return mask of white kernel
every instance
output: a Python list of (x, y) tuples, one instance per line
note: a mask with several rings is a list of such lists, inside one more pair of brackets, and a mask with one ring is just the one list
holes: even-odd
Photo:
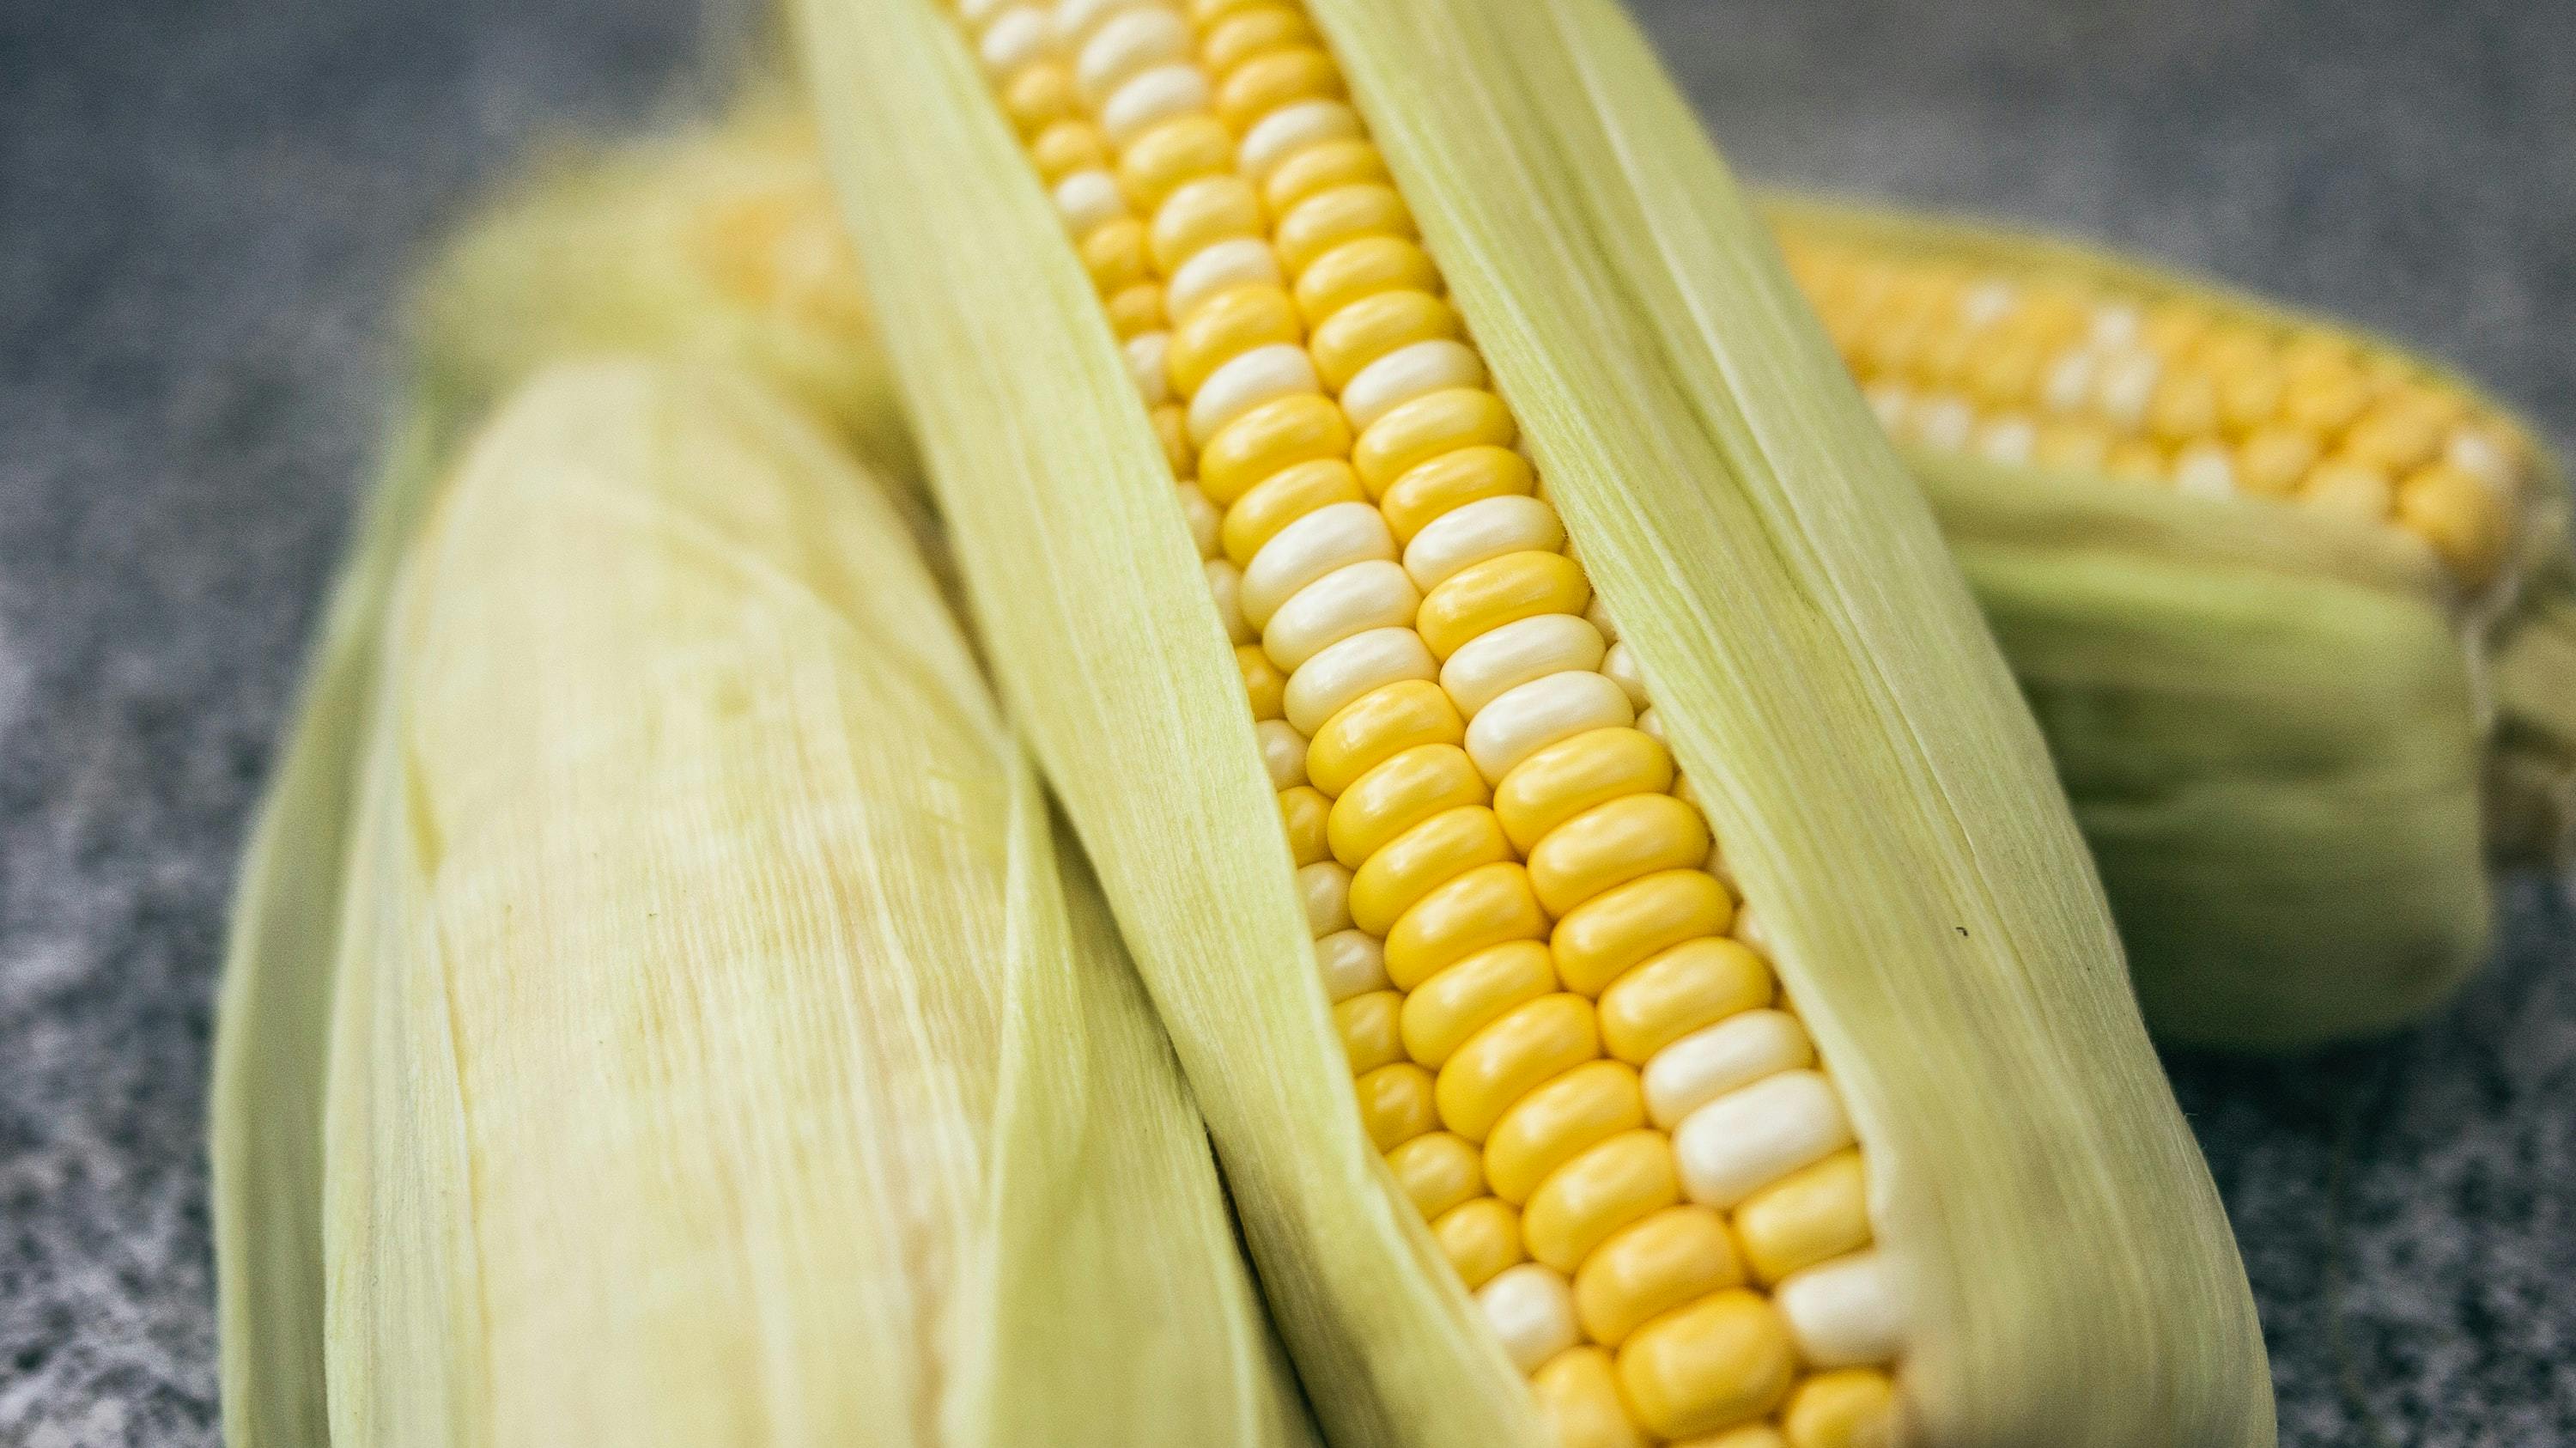
[(1478, 353), (1458, 341), (1434, 337), (1402, 347), (1373, 360), (1347, 383), (1339, 400), (1355, 432), (1364, 429), (1391, 410), (1428, 393), (1453, 388), (1482, 387), (1488, 376)]
[(1128, 214), (1124, 194), (1113, 176), (1104, 169), (1091, 168), (1070, 173), (1057, 183), (1053, 191), (1053, 200), (1071, 235), (1080, 239), (1098, 227)]
[(1255, 641), (1255, 634), (1242, 618), (1239, 605), (1240, 573), (1230, 562), (1220, 559), (1211, 559), (1203, 562), (1203, 569), (1220, 621), (1227, 631), (1230, 641), (1238, 646)]
[(1256, 122), (1243, 139), (1238, 152), (1238, 169), (1257, 187), (1265, 184), (1271, 171), (1290, 155), (1326, 141), (1359, 137), (1363, 129), (1355, 111), (1343, 102), (1326, 99), (1310, 99), (1277, 108)]
[(2099, 364), (2098, 355), (2079, 346), (2063, 352), (2049, 364), (2042, 379), (2041, 398), (2043, 408), (2056, 413), (2073, 413), (2083, 410), (2091, 394)]
[(1271, 719), (1256, 723), (1256, 735), (1274, 790), (1284, 791), (1306, 782), (1305, 764), (1306, 740), (1283, 720)]
[(1201, 447), (1230, 421), (1260, 405), (1286, 396), (1323, 391), (1310, 356), (1304, 348), (1290, 343), (1273, 343), (1248, 349), (1223, 363), (1205, 379), (1189, 403), (1188, 426), (1193, 442)]
[(1660, 714), (1655, 708), (1649, 706), (1640, 710), (1634, 722), (1636, 728), (1661, 742), (1669, 743)]
[(1159, 406), (1171, 400), (1167, 362), (1169, 346), (1169, 333), (1160, 331), (1140, 333), (1126, 342), (1122, 349), (1131, 374), (1148, 407)]
[(1392, 988), (1384, 968), (1383, 947), (1378, 940), (1354, 928), (1330, 934), (1315, 940), (1318, 967), (1328, 999), (1335, 1003), (1377, 990)]
[(1143, 70), (1122, 83), (1100, 109), (1100, 128), (1111, 147), (1121, 148), (1157, 124), (1173, 118), (1208, 109), (1213, 100), (1206, 73), (1193, 63), (1170, 63)]
[(2134, 306), (2124, 303), (2105, 303), (2096, 308), (2088, 329), (2088, 338), (2094, 345), (2105, 348), (2123, 348), (2135, 342), (2144, 326), (2142, 316)]
[(1052, 19), (1052, 30), (1058, 41), (1067, 46), (1075, 46), (1085, 39), (1097, 25), (1117, 10), (1155, 4), (1158, 0), (1057, 0)]
[(2036, 443), (2036, 428), (2028, 418), (2017, 414), (2006, 414), (1989, 419), (1978, 426), (1971, 444), (1977, 455), (1991, 461), (2007, 464), (2025, 464), (2030, 459)]
[(2095, 390), (2095, 405), (2105, 418), (2123, 427), (2135, 427), (2144, 416), (2162, 372), (2162, 360), (2151, 351), (2131, 350), (2110, 356), (2101, 367)]
[(1605, 655), (1599, 671), (1620, 685), (1635, 708), (1644, 709), (1648, 695), (1633, 649), (1623, 642), (1612, 643)]
[(1888, 378), (1867, 385), (1862, 394), (1884, 429), (1901, 435), (1907, 427), (1913, 401), (1912, 391), (1902, 383)]
[(1463, 715), (1471, 719), (1502, 693), (1540, 677), (1568, 670), (1597, 670), (1607, 649), (1596, 629), (1578, 616), (1553, 613), (1537, 615), (1496, 627), (1458, 647), (1440, 672), (1441, 684)]
[(1325, 505), (1287, 523), (1261, 545), (1245, 568), (1241, 601), (1247, 620), (1256, 628), (1266, 627), (1272, 613), (1297, 591), (1332, 572), (1363, 561), (1395, 559), (1394, 538), (1377, 507), (1355, 500)]
[(1526, 1375), (1579, 1340), (1573, 1295), (1565, 1278), (1551, 1268), (1530, 1261), (1507, 1268), (1475, 1293), (1487, 1320), (1515, 1366)]
[(1476, 564), (1517, 551), (1552, 552), (1561, 549), (1566, 536), (1554, 510), (1546, 503), (1525, 495), (1510, 494), (1475, 500), (1446, 512), (1423, 527), (1404, 550), (1404, 566), (1426, 594), (1453, 575)]
[(1410, 627), (1421, 597), (1399, 564), (1383, 559), (1362, 561), (1337, 570), (1299, 590), (1274, 611), (1261, 632), (1265, 652), (1282, 671), (1293, 671), (1326, 648), (1361, 633), (1389, 627)]
[(1006, 76), (1043, 56), (1050, 45), (1047, 25), (1042, 12), (1034, 6), (1023, 5), (998, 14), (983, 32), (978, 49), (980, 58), (988, 69), (997, 76)]
[(1335, 713), (1360, 696), (1391, 683), (1412, 679), (1433, 680), (1439, 672), (1427, 646), (1412, 628), (1375, 629), (1343, 640), (1307, 660), (1291, 675), (1283, 692), (1283, 712), (1291, 725), (1310, 738)]
[(1673, 1148), (1684, 1191), (1693, 1201), (1721, 1209), (1731, 1208), (1765, 1185), (1850, 1145), (1853, 1134), (1832, 1085), (1818, 1072), (1802, 1069), (1778, 1073), (1710, 1101), (1683, 1120), (1673, 1133)]
[(1176, 322), (1186, 320), (1202, 302), (1218, 294), (1245, 285), (1282, 285), (1284, 279), (1275, 251), (1265, 238), (1239, 237), (1214, 242), (1191, 255), (1172, 272), (1164, 293), (1168, 315)]
[(1946, 451), (1957, 451), (1965, 448), (1975, 425), (1975, 412), (1966, 399), (1950, 394), (1933, 394), (1923, 397), (1917, 404), (1912, 413), (1912, 432), (1915, 439), (1929, 446)]
[(1670, 1132), (1700, 1106), (1766, 1077), (1813, 1064), (1814, 1054), (1809, 1038), (1795, 1019), (1777, 1010), (1757, 1009), (1731, 1016), (1671, 1042), (1648, 1060), (1642, 1078), (1649, 1113), (1658, 1127)]
[(2174, 480), (2178, 491), (2193, 496), (2216, 499), (2232, 497), (2236, 491), (2233, 460), (2224, 445), (2204, 440), (2188, 446), (2177, 456), (2174, 467)]
[(2000, 321), (2012, 311), (2018, 300), (2016, 290), (2010, 282), (2000, 277), (1989, 277), (1977, 282), (1963, 296), (1960, 305), (1960, 318), (1969, 328), (1981, 328)]
[[(1183, 483), (1176, 490), (1197, 551), (1202, 560), (1213, 560), (1220, 552), (1221, 513), (1195, 484)], [(1240, 604), (1238, 582), (1238, 609)]]
[(1297, 885), (1311, 937), (1319, 939), (1353, 927), (1347, 900), (1353, 872), (1333, 861), (1322, 861), (1299, 868), (1296, 873)]
[(1569, 670), (1529, 681), (1491, 701), (1470, 720), (1464, 739), (1465, 750), (1489, 783), (1497, 783), (1531, 753), (1558, 741), (1599, 728), (1623, 727), (1633, 722), (1635, 712), (1618, 684), (1591, 670)]
[(2472, 427), (2460, 427), (2451, 433), (2444, 447), (2443, 458), (2453, 467), (2501, 492), (2510, 492), (2508, 454), (2492, 437)]
[(1865, 1250), (1797, 1272), (1776, 1286), (1774, 1299), (1806, 1364), (1817, 1369), (1885, 1363), (1897, 1358), (1906, 1336), (1907, 1316), (1903, 1291), (1889, 1260), (1878, 1250)]
[[(1620, 640), (1621, 635), (1610, 616), (1605, 602), (1597, 591), (1587, 603), (1583, 616), (1601, 633), (1605, 640), (1615, 645)], [(1573, 556), (1570, 546), (1567, 551), (1569, 557)]]
[(1191, 53), (1191, 34), (1186, 20), (1176, 11), (1157, 7), (1141, 7), (1120, 12), (1101, 24), (1081, 47), (1075, 65), (1076, 86), (1086, 99), (1096, 107), (1128, 77), (1151, 66), (1188, 60)]

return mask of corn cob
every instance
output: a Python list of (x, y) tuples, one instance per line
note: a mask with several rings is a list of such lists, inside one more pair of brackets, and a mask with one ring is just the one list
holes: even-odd
[[(720, 370), (606, 361), (542, 373), (472, 442), (440, 495), (403, 481), (340, 609), (381, 621), (374, 643), (327, 654), (316, 706), (251, 855), (218, 1052), (216, 1164), (225, 1321), (227, 1441), (243, 1444), (1309, 1443), (1313, 1439), (1253, 1298), (1197, 1118), (1086, 871), (1067, 849), (892, 509), (791, 406)], [(335, 944), (273, 928), (318, 896), (340, 900)], [(316, 1125), (322, 1157), (281, 1163), (273, 1134)], [(299, 837), (341, 834), (334, 806), (348, 806), (346, 863), (314, 860)]]
[[(1352, 1442), (1764, 1443), (2269, 1441), (2259, 1346), (2214, 1202), (2134, 1027), (2102, 916), (2030, 731), (1914, 500), (1763, 254), (1706, 245), (1752, 226), (1633, 33), (1598, 7), (984, 0), (942, 20), (922, 4), (809, 1), (798, 9), (861, 253), (1000, 682), (1090, 845), (1207, 1111), (1275, 1307), (1330, 1429)], [(2027, 1224), (2043, 1199), (2084, 1223), (2049, 1263), (1990, 1273), (1962, 1230)], [(2098, 1330), (2120, 1339), (2127, 1388), (2078, 1390), (2067, 1345)], [(1824, 715), (1756, 686), (1796, 677)], [(2018, 1028), (2029, 1054), (1983, 1050)], [(1560, 74), (1506, 75), (1542, 55)]]

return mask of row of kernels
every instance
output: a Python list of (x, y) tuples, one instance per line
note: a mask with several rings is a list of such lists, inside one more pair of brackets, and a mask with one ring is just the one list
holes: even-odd
[[(1476, 1212), (1476, 1206), (1494, 1207), (1493, 1199), (1469, 1200), (1473, 1185), (1472, 1150), (1461, 1138), (1445, 1133), (1430, 1134), (1422, 1103), (1424, 1076), (1407, 1072), (1395, 1053), (1388, 1030), (1387, 994), (1372, 990), (1346, 991), (1384, 979), (1384, 953), (1371, 949), (1366, 932), (1349, 929), (1350, 877), (1333, 875), (1333, 864), (1308, 858), (1316, 853), (1309, 845), (1297, 845), (1302, 884), (1307, 890), (1310, 920), (1320, 937), (1319, 954), (1328, 978), (1345, 1005), (1358, 1007), (1344, 1012), (1345, 1042), (1351, 1047), (1354, 1069), (1360, 1071), (1364, 1112), (1381, 1147), (1393, 1147), (1401, 1176), (1429, 1212), (1444, 1203), (1448, 1209), (1439, 1216), (1443, 1230), (1443, 1240), (1468, 1248), (1457, 1254), (1471, 1261), (1479, 1257), (1498, 1267), (1508, 1254), (1498, 1242), (1494, 1211)], [(1335, 592), (1338, 605), (1312, 604), (1298, 615), (1305, 627), (1289, 629), (1288, 638), (1275, 644), (1266, 636), (1262, 660), (1247, 663), (1247, 684), (1252, 690), (1257, 714), (1265, 713), (1266, 695), (1279, 695), (1278, 705), (1284, 705), (1286, 689), (1259, 675), (1279, 669), (1294, 670), (1320, 649), (1315, 641), (1320, 632), (1331, 642), (1333, 616), (1355, 607), (1375, 620), (1371, 609), (1391, 616), (1402, 611), (1384, 600), (1401, 596), (1391, 576), (1376, 570), (1366, 586), (1348, 585)], [(1311, 831), (1312, 804), (1324, 802), (1322, 794), (1301, 782), (1304, 764), (1293, 744), (1294, 730), (1265, 730), (1264, 747), (1275, 780), (1283, 783), (1283, 809), (1289, 815), (1291, 838)], [(1465, 370), (1455, 357), (1414, 359), (1415, 371), (1431, 370), (1440, 381), (1459, 382)], [(1297, 580), (1291, 579), (1285, 590), (1274, 582), (1255, 592), (1255, 612), (1274, 615), (1281, 591), (1294, 596)], [(1196, 442), (1205, 442), (1246, 408), (1235, 408), (1230, 416), (1205, 417), (1194, 430)], [(1560, 1036), (1580, 1029), (1561, 1003), (1541, 1025), (1555, 1024)], [(1400, 396), (1372, 409), (1364, 395), (1360, 420), (1364, 425), (1406, 398)], [(1509, 904), (1520, 892), (1507, 884), (1484, 892), (1505, 902), (1505, 915), (1516, 914)], [(1346, 405), (1351, 384), (1365, 380), (1359, 368), (1341, 368)], [(1473, 843), (1479, 832), (1453, 823), (1439, 829)], [(1449, 947), (1423, 942), (1412, 942), (1434, 956), (1447, 953)], [(1104, 279), (1113, 286), (1130, 282), (1128, 275), (1112, 271)], [(1462, 640), (1478, 636), (1471, 627), (1455, 630)], [(1186, 262), (1186, 256), (1161, 258), (1167, 265)], [(1273, 395), (1284, 396), (1298, 388), (1277, 387)], [(1308, 816), (1308, 829), (1300, 831), (1299, 814)], [(1474, 1271), (1471, 1276), (1491, 1277), (1492, 1271)], [(1500, 831), (1489, 824), (1486, 831), (1497, 839)], [(1292, 371), (1283, 362), (1272, 365), (1282, 371)], [(1389, 911), (1380, 909), (1375, 915), (1382, 920)], [(1436, 389), (1416, 388), (1417, 395)], [(1464, 913), (1471, 918), (1481, 912), (1470, 910)], [(1465, 559), (1456, 566), (1483, 560)], [(1507, 433), (1495, 440), (1508, 441)], [(1405, 872), (1391, 869), (1399, 877)]]
[(2413, 375), (2393, 359), (2316, 332), (2282, 336), (2174, 301), (2150, 308), (2098, 293), (2080, 337), (2063, 325), (2065, 284), (1969, 283), (1955, 267), (1904, 268), (1822, 248), (1793, 247), (1799, 274), (1883, 419), (1900, 437), (1995, 459), (2162, 482), (2208, 496), (2242, 493), (2293, 498), (2344, 517), (2395, 521), (2422, 536), (2473, 586), (2501, 564), (2517, 486), (2511, 431), (2476, 417), (2456, 391)]

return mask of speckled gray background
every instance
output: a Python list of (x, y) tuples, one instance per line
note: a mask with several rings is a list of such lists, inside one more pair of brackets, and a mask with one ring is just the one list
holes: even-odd
[[(0, 0), (0, 1446), (210, 1445), (216, 1393), (200, 1119), (214, 971), (233, 857), (380, 414), (387, 291), (442, 216), (534, 136), (630, 120), (655, 108), (709, 27), (691, 0)], [(2137, 4), (1971, 0), (1934, 4), (1661, 0), (1647, 17), (1739, 163), (1752, 172), (2019, 216), (2188, 262), (2420, 341), (2531, 409), (2562, 446), (2576, 431), (2576, 7), (2560, 0)], [(2514, 888), (2501, 960), (2452, 1010), (2400, 1039), (2291, 1066), (2172, 1062), (2246, 1247), (2293, 1444), (2546, 1445), (2576, 1441), (2576, 920), (2564, 885)]]

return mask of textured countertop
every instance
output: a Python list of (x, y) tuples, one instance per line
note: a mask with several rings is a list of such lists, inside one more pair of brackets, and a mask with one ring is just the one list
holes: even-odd
[[(216, 1394), (202, 1117), (214, 976), (233, 861), (384, 404), (386, 297), (443, 216), (533, 139), (649, 116), (684, 74), (718, 0), (118, 0), (87, 7), (0, 0), (0, 1446), (213, 1444)], [(1646, 18), (1739, 165), (1753, 174), (2021, 218), (2193, 265), (2420, 343), (2529, 409), (2562, 448), (2576, 437), (2576, 6), (2508, 0), (2187, 1), (1657, 2)], [(2170, 1061), (2244, 1244), (2293, 1444), (2546, 1445), (2576, 1441), (2576, 918), (2564, 882), (2511, 888), (2500, 959), (2452, 1009), (2402, 1037), (2293, 1064)]]

